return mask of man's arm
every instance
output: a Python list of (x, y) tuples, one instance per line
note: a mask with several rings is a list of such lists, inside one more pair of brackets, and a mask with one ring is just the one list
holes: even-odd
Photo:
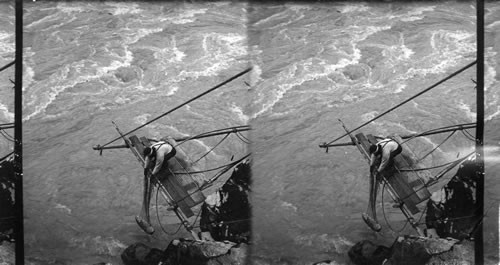
[(371, 169), (374, 164), (375, 164), (376, 156), (373, 152), (370, 157), (370, 167)]
[(384, 170), (386, 166), (387, 166), (389, 162), (390, 152), (388, 152), (384, 149), (382, 152), (381, 162), (377, 170), (378, 174), (379, 173), (383, 170)]
[(155, 166), (152, 172), (153, 175), (157, 174), (160, 170), (162, 166), (164, 160), (165, 154), (166, 153), (159, 151), (161, 150), (157, 150), (156, 155), (156, 161)]

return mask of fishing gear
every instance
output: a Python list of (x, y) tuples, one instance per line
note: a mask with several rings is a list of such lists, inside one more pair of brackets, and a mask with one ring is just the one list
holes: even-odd
[[(188, 218), (194, 214), (191, 208), (204, 201), (205, 197), (202, 192), (209, 187), (226, 172), (249, 157), (250, 153), (238, 160), (219, 167), (201, 171), (189, 171), (187, 167), (198, 162), (210, 153), (229, 137), (229, 135), (234, 134), (244, 143), (248, 140), (241, 132), (251, 130), (250, 126), (246, 125), (242, 125), (205, 132), (197, 135), (174, 138), (170, 138), (177, 143), (171, 146), (176, 147), (192, 140), (221, 135), (225, 135), (219, 142), (194, 162), (191, 162), (187, 156), (186, 161), (179, 161), (179, 158), (175, 156), (170, 159), (175, 167), (182, 172), (173, 172), (172, 168), (168, 167), (168, 171), (164, 171), (161, 176), (152, 175), (150, 169), (146, 169), (149, 177), (145, 182), (145, 191), (147, 193), (152, 184), (156, 186), (156, 205), (157, 217), (159, 220), (158, 207), (158, 194), (161, 193), (167, 203), (174, 212), (181, 222), (179, 229), (183, 226), (191, 234), (194, 239), (199, 240), (198, 236), (193, 230), (193, 224), (188, 223)], [(139, 138), (134, 135), (127, 138), (127, 135), (163, 117), (241, 76), (252, 69), (249, 68), (202, 93), (175, 107), (155, 118), (145, 123), (126, 133), (122, 133), (117, 124), (113, 120), (112, 123), (120, 136), (103, 145), (97, 145), (92, 148), (99, 151), (102, 156), (103, 150), (108, 149), (128, 148), (132, 151), (134, 155), (143, 166), (145, 162), (142, 153), (143, 148), (150, 146), (154, 142), (158, 142), (158, 140), (144, 137)], [(208, 172), (209, 171), (219, 170), (215, 175), (201, 184), (197, 182), (192, 174)], [(143, 203), (143, 207), (149, 207), (150, 195), (145, 195)], [(108, 145), (119, 139), (124, 139), (124, 144), (120, 145), (110, 146)], [(185, 174), (190, 177), (177, 177), (176, 174)], [(146, 214), (147, 222), (149, 222), (149, 215), (147, 210)], [(159, 219), (161, 230), (166, 233)], [(194, 221), (196, 222), (199, 216), (200, 211)]]

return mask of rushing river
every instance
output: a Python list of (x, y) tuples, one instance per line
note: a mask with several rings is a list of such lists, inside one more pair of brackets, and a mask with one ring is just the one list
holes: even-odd
[[(448, 1), (444, 2), (386, 3), (357, 3), (315, 4), (301, 3), (281, 5), (255, 4), (249, 6), (249, 37), (250, 52), (258, 75), (252, 80), (254, 97), (251, 116), (254, 162), (253, 166), (254, 248), (252, 255), (257, 264), (309, 264), (315, 261), (333, 260), (333, 264), (350, 264), (346, 253), (354, 243), (364, 239), (389, 246), (398, 234), (414, 233), (409, 227), (397, 233), (406, 221), (398, 209), (393, 209), (386, 192), (384, 205), (378, 204), (379, 218), (383, 227), (382, 233), (374, 233), (362, 222), (361, 213), (366, 210), (368, 197), (368, 166), (356, 147), (332, 147), (327, 154), (317, 146), (345, 133), (337, 119), (342, 119), (348, 128), (354, 128), (475, 60), (476, 42), (476, 12), (473, 3)], [(378, 135), (407, 134), (444, 126), (475, 121), (476, 98), (473, 80), (477, 79), (475, 65), (463, 73), (365, 127), (361, 131)], [(499, 79), (498, 52), (500, 4), (487, 4), (486, 27), (486, 99), (487, 139), (489, 156), (499, 155)], [(497, 240), (498, 190), (498, 164), (492, 164), (490, 159), (487, 165), (486, 183), (487, 191), (486, 209), (493, 204), (485, 221), (486, 256), (491, 260), (498, 255)], [(425, 166), (439, 165), (457, 158), (473, 150), (474, 143), (459, 132), (423, 161)], [(411, 143), (418, 155), (422, 156), (444, 140), (445, 134), (417, 139)], [(381, 210), (384, 206), (389, 224), (395, 232), (386, 225)], [(348, 142), (347, 137), (338, 142)]]
[[(158, 226), (153, 207), (151, 214), (158, 231), (153, 238), (148, 236), (136, 225), (134, 217), (139, 213), (142, 196), (142, 168), (131, 153), (126, 149), (105, 151), (101, 157), (91, 146), (104, 143), (119, 135), (110, 121), (115, 121), (123, 132), (131, 130), (247, 68), (246, 3), (223, 3), (199, 4), (160, 2), (134, 3), (104, 2), (25, 3), (24, 36), (24, 176), (25, 249), (27, 262), (39, 264), (90, 264), (101, 262), (120, 264), (119, 254), (127, 245), (138, 241), (163, 249), (173, 237), (186, 236), (181, 232), (174, 236), (163, 234)], [(244, 113), (247, 108), (248, 76), (244, 76), (140, 130), (135, 134), (156, 138), (169, 135), (176, 136), (194, 135), (211, 130), (247, 124), (248, 118)], [(229, 162), (232, 155), (236, 158), (243, 156), (248, 147), (232, 135), (201, 162), (200, 167), (207, 168)], [(184, 145), (186, 152), (196, 159), (219, 141), (219, 137), (203, 139)], [(172, 234), (178, 228), (178, 223), (169, 223), (169, 217), (163, 227)]]
[[(0, 5), (0, 67), (2, 67), (13, 61), (15, 57), (15, 45), (14, 4), (1, 2)], [(0, 72), (0, 124), (2, 124), (14, 122), (14, 95), (13, 84), (9, 81), (14, 79), (14, 65)], [(5, 156), (13, 150), (13, 146), (12, 142), (8, 140), (13, 134), (13, 129), (8, 129), (3, 132), (4, 136), (0, 136), (0, 157)]]
[[(121, 251), (129, 244), (140, 241), (163, 249), (172, 237), (159, 232), (153, 237), (146, 236), (135, 223), (134, 216), (139, 213), (142, 188), (142, 169), (128, 150), (105, 151), (102, 156), (91, 147), (117, 137), (112, 120), (126, 132), (247, 68), (249, 57), (254, 65), (253, 79), (246, 76), (140, 130), (136, 134), (151, 137), (191, 135), (215, 129), (251, 123), (253, 127), (253, 214), (254, 246), (252, 255), (256, 264), (305, 264), (328, 259), (335, 264), (350, 264), (346, 254), (350, 246), (364, 238), (388, 246), (399, 233), (391, 232), (380, 212), (383, 206), (389, 223), (395, 231), (404, 225), (403, 216), (386, 201), (378, 206), (383, 232), (377, 234), (368, 229), (359, 216), (366, 209), (368, 196), (367, 165), (354, 147), (331, 148), (327, 154), (318, 144), (332, 140), (344, 132), (337, 119), (341, 119), (351, 129), (475, 60), (476, 47), (474, 2), (442, 2), (392, 3), (265, 4), (220, 2), (199, 4), (186, 3), (52, 2), (26, 2), (24, 12), (24, 106), (23, 110), (25, 247), (26, 261), (32, 264), (91, 264), (99, 262), (118, 264)], [(475, 121), (475, 66), (364, 128), (364, 132), (380, 134), (419, 132), (442, 126)], [(485, 254), (488, 264), (496, 264), (498, 257), (498, 217), (500, 154), (499, 62), (500, 58), (500, 4), (487, 2), (486, 7), (486, 128), (486, 217), (484, 221)], [(14, 60), (14, 9), (12, 3), (0, 3), (0, 66)], [(428, 167), (450, 161), (472, 150), (473, 143), (461, 134), (457, 134), (424, 161)], [(14, 68), (0, 72), (0, 123), (13, 122), (13, 84)], [(234, 137), (230, 138), (203, 161), (201, 167), (211, 167), (246, 153), (247, 146)], [(219, 139), (204, 139), (185, 145), (186, 151), (196, 158), (217, 143)], [(424, 154), (443, 141), (446, 135), (423, 138), (412, 143), (418, 154)], [(164, 216), (167, 231), (174, 232), (178, 226), (172, 215)], [(12, 150), (12, 143), (2, 137), (0, 141), (0, 155)], [(401, 233), (413, 233), (406, 228)]]

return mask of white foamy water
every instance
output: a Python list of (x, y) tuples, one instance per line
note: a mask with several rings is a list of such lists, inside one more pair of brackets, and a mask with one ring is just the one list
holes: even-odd
[[(199, 5), (186, 3), (121, 3), (117, 2), (95, 3), (27, 3), (25, 16), (35, 18), (26, 28), (27, 34), (37, 39), (25, 52), (24, 115), (24, 142), (27, 149), (24, 161), (26, 181), (25, 198), (26, 261), (41, 265), (58, 260), (67, 264), (93, 264), (101, 262), (120, 265), (120, 254), (130, 243), (141, 242), (163, 250), (173, 237), (190, 237), (184, 230), (174, 236), (163, 234), (157, 221), (152, 221), (158, 232), (152, 237), (145, 235), (136, 224), (134, 217), (140, 210), (142, 194), (142, 168), (131, 153), (124, 149), (105, 150), (101, 156), (91, 147), (115, 138), (118, 134), (110, 121), (116, 122), (122, 132), (132, 130), (246, 68), (244, 5), (238, 4), (221, 6), (214, 4)], [(231, 93), (246, 88), (241, 80), (221, 87), (218, 91), (229, 102), (225, 108), (219, 108), (219, 98), (213, 93), (139, 130), (133, 134), (157, 139), (167, 136), (180, 137), (243, 124), (244, 106), (241, 93)], [(246, 145), (235, 136), (230, 136), (198, 164), (200, 169), (213, 168), (246, 154)], [(220, 141), (221, 136), (182, 143), (182, 149), (193, 159), (197, 159)], [(176, 217), (167, 213), (160, 197), (159, 214), (167, 219), (163, 225), (166, 230), (172, 232), (177, 229)], [(121, 139), (111, 145), (122, 145)]]
[[(397, 235), (416, 233), (409, 227), (398, 233), (389, 230), (389, 224), (397, 230), (404, 225), (404, 216), (390, 206), (391, 200), (385, 191), (384, 203), (377, 206), (383, 229), (381, 233), (374, 233), (362, 222), (361, 215), (368, 205), (368, 165), (355, 147), (334, 147), (327, 152), (317, 145), (332, 140), (345, 133), (338, 119), (342, 120), (349, 129), (356, 127), (421, 91), (474, 60), (476, 48), (474, 18), (475, 10), (467, 4), (434, 2), (402, 5), (378, 3), (324, 5), (303, 3), (307, 8), (292, 11), (280, 6), (255, 5), (250, 17), (256, 24), (250, 26), (250, 30), (260, 42), (252, 41), (252, 60), (258, 64), (258, 73), (253, 81), (252, 135), (254, 190), (259, 191), (253, 197), (254, 221), (255, 246), (252, 255), (262, 264), (309, 264), (323, 260), (330, 260), (335, 264), (350, 264), (347, 252), (354, 243), (367, 239), (378, 244), (389, 246)], [(408, 134), (475, 120), (475, 72), (473, 66), (460, 75), (356, 132), (370, 133), (375, 135)], [(471, 151), (475, 144), (461, 134), (455, 134), (445, 143), (440, 145), (447, 135), (417, 138), (407, 143), (420, 158), (435, 148), (438, 149), (421, 162), (427, 166), (434, 166), (454, 160)], [(496, 63), (492, 52), (487, 52), (487, 87), (498, 85), (495, 75)], [(498, 91), (493, 92), (488, 88), (487, 117), (498, 115), (497, 100)], [(388, 225), (383, 219), (380, 207), (385, 209)], [(350, 141), (347, 136), (337, 143)]]

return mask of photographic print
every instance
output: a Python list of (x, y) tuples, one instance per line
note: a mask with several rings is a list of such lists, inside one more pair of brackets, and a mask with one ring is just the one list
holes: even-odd
[(14, 92), (15, 72), (14, 68), (15, 64), (15, 14), (14, 3), (2, 1), (0, 4), (0, 263), (6, 264), (15, 262), (15, 242), (16, 236), (15, 227), (18, 220), (16, 210), (15, 186), (16, 184), (15, 174), (14, 147), (15, 138), (14, 131)]
[(192, 3), (184, 2), (109, 2), (76, 1), (72, 2), (26, 2), (24, 14), (24, 177), (25, 261), (29, 264), (162, 264), (190, 264), (206, 260), (244, 263), (250, 239), (250, 209), (248, 198), (250, 175), (248, 141), (248, 118), (245, 114), (248, 102), (248, 77), (246, 4), (235, 2)]
[[(482, 174), (475, 161), (476, 94), (476, 7), (473, 1), (419, 2), (389, 1), (351, 2), (298, 2), (253, 3), (249, 8), (249, 42), (251, 58), (258, 76), (253, 80), (252, 150), (253, 154), (253, 226), (254, 242), (252, 254), (253, 264), (430, 264), (438, 260), (443, 264), (474, 264), (474, 236), (479, 223), (483, 223), (487, 264), (494, 264), (498, 257), (497, 215), (498, 199), (494, 169), (491, 175), (486, 175), (487, 194), (485, 216), (477, 216), (476, 189)], [(498, 123), (498, 90), (496, 33), (498, 29), (498, 3), (486, 3), (485, 86), (485, 120), (488, 127)], [(486, 157), (498, 155), (498, 140), (493, 140)], [(492, 129), (484, 139), (496, 139)]]

